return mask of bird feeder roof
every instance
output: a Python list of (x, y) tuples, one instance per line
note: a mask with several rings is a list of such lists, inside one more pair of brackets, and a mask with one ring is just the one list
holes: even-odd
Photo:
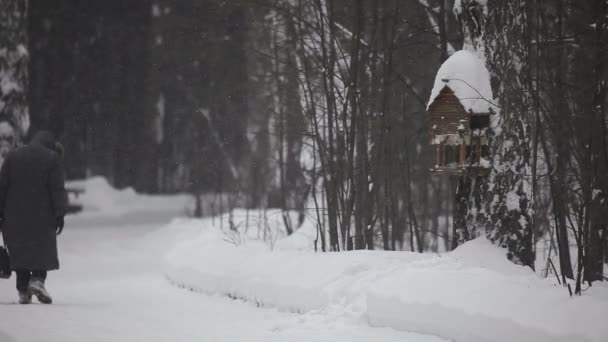
[(467, 112), (476, 113), (491, 113), (493, 105), (489, 102), (494, 100), (490, 82), (490, 75), (483, 61), (473, 53), (465, 50), (462, 50), (455, 53), (447, 59), (439, 69), (436, 76), (433, 89), (427, 107), (427, 111), (445, 86), (450, 88)]

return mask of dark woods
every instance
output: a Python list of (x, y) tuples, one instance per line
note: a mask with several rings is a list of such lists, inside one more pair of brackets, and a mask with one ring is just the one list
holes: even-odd
[(99, 2), (73, 1), (35, 1), (30, 3), (29, 31), (31, 60), (30, 108), (33, 126), (52, 127), (65, 141), (68, 158), (68, 173), (72, 178), (103, 174), (119, 187), (132, 186), (143, 192), (208, 191), (228, 191), (235, 180), (229, 169), (232, 163), (240, 162), (248, 147), (246, 142), (247, 106), (245, 52), (242, 45), (245, 33), (244, 20), (234, 8), (221, 8), (218, 3), (174, 2), (166, 3), (110, 1)]
[[(31, 1), (25, 16), (25, 0), (4, 0), (0, 9), (3, 26), (0, 37), (17, 51), (16, 42), (29, 46), (29, 53), (4, 64), (17, 70), (27, 92), (31, 130), (50, 127), (64, 142), (67, 171), (70, 179), (102, 174), (118, 187), (132, 186), (145, 193), (231, 194), (228, 206), (275, 207), (296, 211), (318, 223), (317, 249), (325, 251), (380, 248), (389, 250), (440, 251), (453, 249), (461, 241), (484, 234), (509, 250), (514, 261), (579, 280), (576, 284), (603, 278), (603, 263), (608, 255), (608, 211), (607, 56), (608, 6), (604, 0), (496, 1), (458, 0), (459, 15), (454, 14), (454, 0), (374, 0), (135, 1)], [(486, 57), (495, 99), (501, 108), (502, 130), (494, 136), (491, 149), (493, 174), (471, 185), (458, 178), (431, 175), (435, 152), (429, 147), (429, 120), (426, 109), (437, 68), (470, 38)], [(3, 112), (23, 130), (23, 90)], [(511, 191), (524, 198), (515, 210), (503, 204)], [(294, 231), (298, 226), (285, 215), (287, 231)], [(558, 254), (558, 264), (534, 262), (547, 260)], [(537, 241), (548, 241), (541, 252)], [(11, 59), (0, 53), (2, 62)]]
[(33, 128), (52, 127), (65, 144), (68, 175), (73, 178), (104, 174), (118, 187), (131, 186), (142, 192), (240, 193), (239, 204), (251, 207), (268, 206), (299, 210), (313, 218), (320, 217), (329, 240), (319, 242), (319, 249), (372, 248), (430, 250), (451, 249), (449, 226), (453, 187), (450, 180), (430, 177), (425, 108), (435, 71), (451, 50), (461, 48), (451, 5), (395, 1), (258, 1), (250, 2), (196, 1), (141, 1), (129, 4), (119, 1), (88, 3), (80, 1), (30, 2), (29, 15), (30, 63), (30, 114)]
[[(602, 280), (603, 260), (608, 262), (608, 112), (608, 88), (606, 82), (608, 78), (608, 2), (599, 0), (580, 2), (554, 0), (547, 3), (537, 1), (533, 10), (528, 12), (528, 24), (530, 28), (529, 58), (532, 66), (529, 77), (532, 105), (531, 118), (535, 156), (539, 161), (535, 177), (538, 227), (553, 226), (556, 244), (551, 246), (553, 253), (558, 253), (561, 266), (560, 273), (566, 277), (577, 279), (577, 292), (581, 291), (581, 280)], [(570, 260), (576, 260), (573, 265)]]

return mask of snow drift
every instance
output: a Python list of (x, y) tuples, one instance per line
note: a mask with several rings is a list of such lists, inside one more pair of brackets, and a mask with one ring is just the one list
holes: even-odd
[(95, 177), (85, 180), (73, 181), (66, 183), (66, 187), (83, 191), (81, 195), (70, 197), (70, 201), (83, 207), (83, 212), (79, 215), (111, 217), (115, 216), (136, 215), (142, 213), (185, 213), (192, 202), (191, 196), (187, 195), (161, 196), (153, 196), (138, 194), (131, 188), (127, 188), (123, 190), (114, 189), (104, 177)]
[[(608, 333), (608, 327), (604, 322), (608, 314), (606, 297), (588, 295), (570, 299), (564, 289), (547, 280), (541, 280), (529, 269), (511, 264), (504, 256), (504, 252), (481, 237), (443, 256), (402, 252), (364, 251), (325, 254), (302, 251), (305, 239), (298, 235), (287, 238), (284, 246), (281, 240), (274, 242), (272, 250), (258, 235), (246, 234), (243, 243), (235, 244), (219, 229), (217, 217), (213, 223), (212, 219), (175, 221), (161, 233), (177, 237), (166, 259), (165, 272), (168, 279), (178, 286), (209, 294), (218, 294), (246, 300), (257, 304), (295, 312), (332, 310), (361, 319), (372, 325), (435, 335), (456, 341), (476, 342), (489, 341), (604, 341)], [(311, 228), (304, 227), (309, 237)]]

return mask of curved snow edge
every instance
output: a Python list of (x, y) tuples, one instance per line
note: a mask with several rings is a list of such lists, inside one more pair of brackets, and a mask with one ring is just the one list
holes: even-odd
[(570, 334), (566, 336), (551, 334), (537, 328), (525, 327), (512, 320), (494, 318), (489, 315), (468, 313), (458, 309), (446, 307), (439, 303), (430, 304), (410, 302), (402, 302), (397, 296), (383, 295), (371, 292), (367, 296), (367, 314), (370, 325), (374, 327), (388, 327), (398, 330), (404, 330), (435, 335), (439, 337), (458, 342), (504, 342), (523, 341), (546, 342), (588, 342), (592, 341), (579, 335)]
[[(269, 284), (259, 281), (242, 282), (236, 277), (220, 277), (208, 274), (203, 274), (187, 268), (176, 269), (168, 269), (165, 275), (169, 283), (179, 288), (186, 289), (191, 291), (208, 295), (219, 295), (233, 299), (237, 299), (254, 304), (259, 307), (268, 307), (295, 313), (301, 313), (322, 309), (327, 305), (328, 300), (310, 293), (301, 288), (297, 289), (287, 287), (283, 287), (277, 284)], [(299, 293), (295, 296), (281, 296), (280, 293)], [(276, 294), (273, 296), (268, 293), (264, 294), (263, 287)], [(297, 300), (300, 298), (309, 298), (306, 301)], [(251, 287), (248, 289), (244, 289), (246, 283)]]
[[(365, 300), (365, 307), (356, 314), (366, 318), (370, 326), (392, 328), (396, 330), (432, 335), (458, 342), (503, 342), (524, 341), (547, 342), (584, 342), (599, 341), (575, 334), (557, 334), (533, 327), (526, 327), (511, 319), (499, 318), (483, 313), (469, 313), (466, 309), (451, 307), (438, 303), (428, 303), (402, 300), (401, 296), (372, 287), (360, 294)], [(295, 313), (304, 313), (316, 310), (322, 310), (339, 303), (348, 306), (346, 298), (332, 297), (322, 288), (313, 289), (274, 283), (270, 280), (265, 281), (261, 279), (246, 280), (235, 276), (206, 274), (190, 268), (168, 268), (165, 273), (169, 282), (176, 287), (208, 295), (219, 295), (252, 303), (258, 307), (273, 308)]]
[[(227, 243), (212, 229), (201, 228), (199, 220), (191, 230), (184, 229), (167, 256), (163, 272), (172, 284), (205, 294), (220, 295), (253, 303), (259, 306), (300, 313), (318, 310), (340, 310), (345, 316), (366, 320), (372, 326), (439, 336), (459, 342), (564, 341), (602, 341), (608, 334), (608, 326), (602, 322), (608, 315), (607, 301), (597, 297), (587, 296), (569, 299), (565, 291), (549, 282), (537, 278), (531, 270), (511, 264), (504, 256), (504, 251), (481, 239), (470, 242), (455, 251), (442, 256), (404, 252), (362, 251), (320, 254), (281, 250), (272, 252), (260, 244), (250, 243), (237, 247)], [(182, 226), (182, 222), (175, 222), (171, 233), (176, 235), (175, 226)]]

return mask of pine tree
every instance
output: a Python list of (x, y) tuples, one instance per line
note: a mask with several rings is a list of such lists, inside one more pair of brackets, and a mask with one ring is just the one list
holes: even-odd
[(29, 128), (29, 118), (27, 100), (28, 55), (27, 44), (27, 20), (28, 0), (2, 0), (0, 4), (0, 112), (7, 119), (14, 123), (20, 136), (26, 134)]

